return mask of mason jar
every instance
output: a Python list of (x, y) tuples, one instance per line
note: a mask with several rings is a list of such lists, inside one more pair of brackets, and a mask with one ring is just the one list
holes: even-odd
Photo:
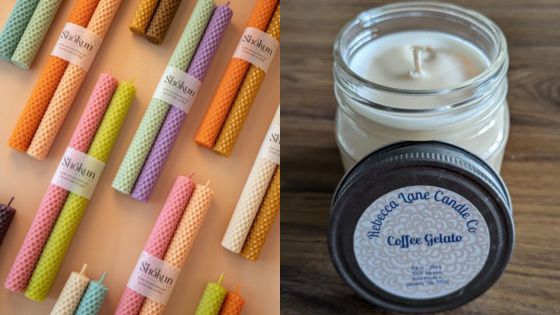
[[(404, 140), (419, 141), (435, 140), (456, 145), (482, 158), (496, 170), (500, 170), (509, 131), (509, 113), (506, 98), (508, 88), (507, 71), (509, 62), (506, 39), (499, 27), (489, 19), (477, 12), (457, 6), (443, 3), (414, 2), (391, 4), (363, 12), (341, 29), (334, 45), (334, 89), (338, 105), (336, 117), (336, 138), (344, 166), (346, 170), (373, 151), (389, 144)], [(439, 83), (416, 84), (424, 79), (410, 78), (409, 82), (399, 77), (387, 83), (382, 79), (383, 73), (406, 67), (408, 63), (418, 65), (418, 59), (416, 41), (438, 44), (437, 36), (443, 37), (442, 47), (450, 43), (451, 49), (441, 49), (442, 53), (438, 55), (436, 49), (423, 47), (427, 64), (440, 62), (433, 67), (438, 76), (430, 79)], [(406, 33), (403, 46), (412, 45), (414, 53), (402, 62), (391, 60), (398, 58), (399, 50), (383, 51), (387, 44), (399, 45), (386, 40), (400, 33)], [(459, 73), (473, 64), (472, 58), (481, 65), (480, 71), (462, 81)], [(374, 59), (385, 53), (374, 68), (367, 58)], [(411, 77), (417, 69), (411, 68)], [(453, 56), (453, 47), (458, 52)]]

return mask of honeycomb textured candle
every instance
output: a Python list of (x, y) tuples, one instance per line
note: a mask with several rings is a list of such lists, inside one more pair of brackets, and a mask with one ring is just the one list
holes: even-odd
[(154, 14), (160, 0), (140, 0), (138, 5), (134, 13), (129, 29), (135, 33), (141, 34), (145, 34), (146, 31)]
[[(153, 190), (165, 163), (178, 136), (187, 116), (186, 112), (179, 108), (171, 106), (156, 139), (148, 157), (136, 182), (132, 195), (135, 199), (146, 201), (148, 200)], [(227, 27), (229, 26), (233, 13), (229, 7), (225, 5), (216, 8), (208, 25), (198, 48), (187, 71), (187, 73), (200, 81), (203, 81)]]
[[(194, 183), (187, 177), (179, 176), (176, 180), (166, 200), (162, 210), (152, 230), (148, 240), (143, 251), (162, 260), (172, 239), (176, 229), (192, 194), (194, 189)], [(145, 297), (139, 294), (126, 286), (114, 315), (127, 315), (138, 314), (142, 307)]]
[(242, 311), (244, 304), (244, 299), (239, 294), (232, 292), (228, 292), (225, 298), (219, 313), (221, 315), (240, 315)]
[[(5, 287), (10, 290), (16, 292), (23, 292), (26, 288), (35, 266), (39, 258), (45, 244), (68, 195), (68, 191), (52, 183), (48, 188), (35, 215), (35, 216), (5, 282)], [(69, 147), (81, 152), (87, 152), (114, 92), (118, 82), (111, 76), (107, 74), (101, 74), (97, 83), (69, 143)]]
[(256, 217), (251, 228), (242, 250), (241, 255), (252, 261), (258, 260), (264, 244), (275, 220), (280, 210), (280, 167), (278, 167), (275, 172), (267, 191)]
[[(197, 184), (193, 194), (176, 230), (163, 260), (176, 268), (181, 269), (185, 262), (201, 228), (213, 198), (213, 191), (206, 186)], [(139, 314), (144, 315), (160, 315), (164, 313), (165, 305), (146, 299)]]
[[(127, 194), (131, 193), (148, 155), (168, 112), (170, 105), (153, 97), (130, 144), (112, 184), (113, 188), (123, 193)], [(177, 45), (167, 66), (186, 70), (190, 64), (196, 50), (205, 30), (214, 8), (213, 0), (199, 0)]]
[(218, 315), (224, 300), (227, 293), (226, 289), (222, 287), (220, 282), (216, 283), (208, 283), (206, 288), (198, 305), (196, 310), (195, 315)]
[[(213, 99), (197, 133), (195, 140), (198, 144), (208, 148), (213, 147), (232, 104), (238, 92), (240, 86), (250, 65), (247, 61), (235, 58), (233, 58), (229, 64)], [(257, 0), (249, 21), (247, 27), (252, 27), (263, 31), (268, 25), (278, 2), (277, 0)]]
[[(74, 64), (69, 64), (64, 73), (38, 128), (27, 152), (31, 156), (40, 160), (45, 159), (50, 149), (79, 90), (87, 74), (86, 70), (79, 66)], [(121, 3), (121, 0), (101, 0), (98, 5), (88, 25), (87, 29), (103, 39), (109, 30), (114, 17)]]
[(180, 4), (182, 0), (161, 0), (151, 21), (145, 35), (148, 40), (153, 43), (158, 44), (162, 43), (173, 20)]
[[(236, 97), (233, 105), (222, 128), (213, 150), (218, 153), (226, 156), (230, 156), (241, 131), (266, 74), (264, 70), (254, 65), (251, 65)], [(267, 34), (278, 41), (280, 40), (280, 6), (279, 4), (268, 27)]]
[[(29, 299), (41, 301), (45, 299), (53, 284), (64, 258), (88, 205), (89, 200), (75, 193), (70, 193), (66, 200), (54, 227), (50, 235), (28, 285), (25, 294)], [(135, 89), (133, 85), (127, 82), (120, 82), (100, 125), (93, 141), (87, 153), (91, 157), (106, 164), (111, 152), (135, 95)]]
[(242, 192), (227, 228), (221, 244), (225, 248), (235, 253), (240, 253), (259, 209), (273, 175), (277, 167), (277, 163), (268, 158), (261, 155), (268, 148), (270, 140), (270, 132), (279, 128), (280, 118), (279, 109), (278, 109), (272, 123), (266, 138), (256, 159)]
[(66, 282), (64, 287), (51, 312), (51, 315), (73, 315), (79, 304), (83, 294), (87, 287), (89, 282), (89, 278), (85, 275), (85, 271), (87, 267), (85, 264), (80, 273), (72, 272)]
[(10, 206), (10, 204), (6, 205), (0, 205), (0, 245), (1, 245), (14, 218), (16, 210)]
[(77, 309), (74, 315), (94, 315), (98, 314), (103, 304), (108, 292), (108, 288), (105, 286), (104, 281), (107, 274), (108, 273), (104, 273), (98, 281), (90, 281), (90, 282), (84, 294), (81, 299)]
[(39, 0), (17, 0), (7, 21), (0, 35), (0, 58), (7, 60), (10, 60), (26, 28), (37, 5)]
[(40, 0), (22, 36), (11, 58), (12, 63), (24, 69), (29, 69), (52, 23), (63, 0)]
[[(26, 152), (31, 142), (49, 104), (68, 65), (67, 61), (55, 56), (50, 56), (45, 66), (41, 72), (28, 100), (23, 109), (9, 138), (8, 145), (12, 148), (19, 151)], [(69, 18), (67, 22), (79, 25), (85, 27), (89, 22), (92, 15), (98, 4), (99, 0), (77, 0), (71, 10)]]

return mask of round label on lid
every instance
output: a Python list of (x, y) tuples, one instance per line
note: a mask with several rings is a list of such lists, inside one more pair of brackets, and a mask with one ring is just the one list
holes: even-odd
[(414, 299), (427, 299), (445, 296), (469, 284), (483, 268), (489, 255), (490, 245), (490, 237), (486, 221), (478, 209), (467, 199), (451, 190), (434, 186), (415, 185), (401, 188), (388, 192), (370, 204), (359, 219), (354, 232), (354, 251), (358, 265), (369, 280), (378, 287), (394, 295)]

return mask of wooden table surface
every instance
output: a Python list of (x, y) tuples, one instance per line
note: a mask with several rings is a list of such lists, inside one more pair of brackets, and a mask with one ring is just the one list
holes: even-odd
[[(332, 44), (340, 28), (350, 19), (364, 10), (390, 1), (354, 0), (283, 0), (282, 71), (282, 151), (281, 294), (283, 314), (367, 314), (384, 312), (364, 301), (347, 287), (338, 276), (330, 262), (326, 242), (329, 203), (334, 189), (343, 172), (334, 137), (334, 119), (336, 103), (333, 93), (332, 70)], [(511, 63), (509, 74), (510, 88), (508, 98), (511, 114), (511, 129), (502, 174), (509, 188), (513, 200), (516, 229), (516, 246), (507, 270), (495, 285), (481, 297), (449, 314), (560, 314), (560, 18), (560, 2), (553, 0), (526, 1), (522, 0), (478, 0), (453, 2), (478, 10), (493, 19), (503, 30), (508, 40)]]

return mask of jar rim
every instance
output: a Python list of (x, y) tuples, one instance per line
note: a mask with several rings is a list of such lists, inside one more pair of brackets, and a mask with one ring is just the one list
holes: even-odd
[[(337, 36), (334, 45), (334, 57), (335, 67), (341, 68), (344, 74), (364, 87), (384, 92), (413, 96), (435, 96), (464, 91), (469, 89), (478, 90), (485, 87), (487, 83), (502, 72), (504, 77), (509, 62), (506, 38), (502, 31), (492, 20), (478, 12), (461, 6), (445, 3), (425, 1), (418, 2), (401, 2), (373, 8), (360, 13), (343, 27)], [(422, 89), (416, 90), (391, 87), (370, 81), (356, 73), (348, 64), (342, 53), (342, 39), (352, 27), (364, 22), (365, 15), (369, 20), (381, 17), (388, 14), (401, 12), (413, 12), (415, 11), (434, 12), (441, 13), (460, 18), (468, 21), (486, 32), (496, 45), (497, 55), (491, 59), (488, 67), (476, 76), (457, 85), (439, 89)], [(452, 109), (472, 102), (466, 101), (449, 105), (425, 109), (404, 109), (368, 102), (370, 106), (387, 111), (409, 113), (429, 113)]]

